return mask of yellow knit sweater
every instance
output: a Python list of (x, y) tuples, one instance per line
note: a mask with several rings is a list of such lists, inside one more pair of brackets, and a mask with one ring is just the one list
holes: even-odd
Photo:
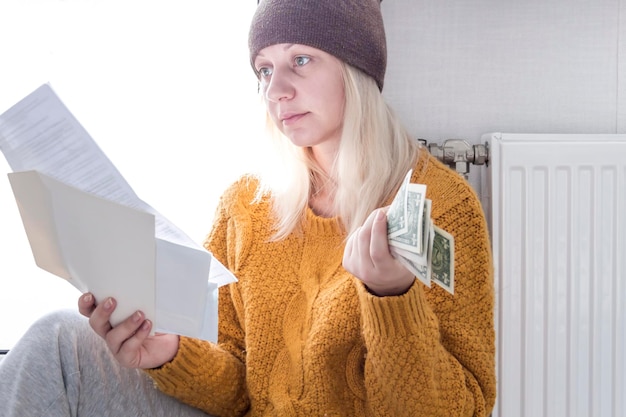
[(341, 264), (345, 238), (334, 220), (316, 216), (311, 210), (307, 211), (303, 234), (294, 234), (283, 241), (267, 242), (271, 234), (268, 201), (253, 202), (257, 181), (247, 176), (230, 187), (222, 197), (213, 228), (204, 245), (239, 278), (238, 282), (219, 290), (219, 344), (182, 337), (177, 357), (159, 369), (148, 371), (161, 391), (217, 416), (488, 416), (495, 402), (494, 298), (489, 238), (480, 204), (470, 186), (459, 176), (423, 151), (416, 165), (412, 181), (427, 184), (427, 197), (432, 200), (432, 217), (435, 224), (451, 233), (455, 239), (455, 294), (451, 295), (434, 284), (430, 289), (417, 281), (405, 295), (391, 297), (376, 297), (367, 292), (361, 282), (345, 271)]

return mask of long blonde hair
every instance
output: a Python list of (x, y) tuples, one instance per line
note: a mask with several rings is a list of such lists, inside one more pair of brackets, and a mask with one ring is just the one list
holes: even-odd
[(342, 135), (339, 148), (331, 172), (324, 174), (311, 155), (310, 149), (295, 146), (281, 133), (268, 116), (266, 123), (278, 152), (274, 154), (280, 158), (269, 162), (270, 169), (262, 173), (258, 197), (270, 194), (276, 222), (274, 239), (279, 240), (298, 230), (306, 212), (315, 179), (321, 175), (328, 176), (336, 186), (334, 198), (334, 212), (348, 235), (363, 223), (372, 211), (381, 206), (393, 196), (407, 172), (415, 162), (419, 146), (418, 142), (410, 137), (382, 95), (373, 79), (356, 68), (344, 63), (342, 66), (345, 92), (345, 102)]

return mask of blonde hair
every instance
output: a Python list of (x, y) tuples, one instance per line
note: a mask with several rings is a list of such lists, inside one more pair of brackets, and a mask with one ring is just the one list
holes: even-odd
[(258, 197), (270, 195), (276, 222), (274, 239), (279, 240), (298, 230), (307, 210), (311, 191), (322, 184), (315, 184), (316, 178), (329, 177), (336, 186), (334, 198), (334, 212), (348, 235), (363, 223), (373, 210), (384, 205), (395, 193), (405, 175), (415, 162), (420, 143), (410, 137), (381, 94), (373, 78), (346, 63), (342, 64), (345, 93), (345, 100), (342, 135), (334, 164), (330, 173), (323, 173), (311, 155), (310, 149), (295, 146), (278, 129), (267, 114), (266, 123), (277, 152), (278, 160), (269, 161), (270, 170), (262, 173)]

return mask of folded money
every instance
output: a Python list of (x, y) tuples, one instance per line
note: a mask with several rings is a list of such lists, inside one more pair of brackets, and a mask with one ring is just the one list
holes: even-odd
[(426, 185), (410, 182), (412, 171), (411, 169), (405, 177), (401, 186), (387, 212), (388, 237), (391, 254), (408, 269), (423, 283), (430, 288), (432, 280), (450, 293), (454, 294), (454, 237), (434, 224), (431, 218), (432, 201), (426, 198)]

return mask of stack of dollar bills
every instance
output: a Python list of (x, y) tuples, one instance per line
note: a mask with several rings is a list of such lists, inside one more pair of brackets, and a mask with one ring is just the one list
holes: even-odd
[(399, 190), (387, 212), (388, 235), (391, 254), (414, 274), (421, 282), (430, 287), (432, 281), (454, 295), (454, 238), (449, 233), (435, 225), (431, 218), (431, 211), (432, 201), (426, 198), (426, 185), (422, 184), (410, 183), (412, 169), (406, 176)]

